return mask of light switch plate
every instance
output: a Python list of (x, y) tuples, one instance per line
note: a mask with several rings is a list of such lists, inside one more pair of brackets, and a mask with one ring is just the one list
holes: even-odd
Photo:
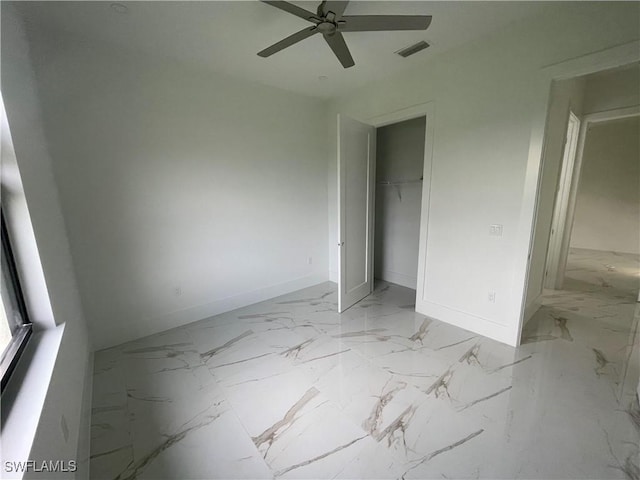
[(491, 224), (489, 232), (490, 236), (496, 236), (501, 237), (503, 233), (503, 225), (499, 224)]

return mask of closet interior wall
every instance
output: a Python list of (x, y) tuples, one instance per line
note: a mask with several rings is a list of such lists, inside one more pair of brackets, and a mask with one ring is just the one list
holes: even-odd
[(376, 187), (374, 259), (374, 278), (416, 289), (421, 204), (426, 122), (425, 116), (411, 120), (377, 128)]

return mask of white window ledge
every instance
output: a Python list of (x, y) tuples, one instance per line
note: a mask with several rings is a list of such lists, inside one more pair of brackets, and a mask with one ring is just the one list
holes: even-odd
[(7, 479), (23, 479), (23, 473), (13, 471), (13, 464), (8, 466), (7, 462), (23, 462), (28, 459), (35, 437), (63, 335), (65, 324), (53, 328), (40, 331), (34, 331), (2, 395), (1, 401), (0, 446), (0, 478)]

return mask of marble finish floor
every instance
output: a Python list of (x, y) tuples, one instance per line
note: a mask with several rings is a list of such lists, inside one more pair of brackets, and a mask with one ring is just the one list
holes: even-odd
[(513, 348), (414, 313), (414, 291), (380, 281), (373, 294), (341, 315), (336, 313), (336, 285), (323, 284), (96, 353), (92, 416), (91, 479), (310, 479), (545, 478), (639, 479), (640, 410), (637, 403), (638, 369), (638, 313), (633, 292), (596, 284), (588, 291), (573, 290), (549, 292), (543, 306), (525, 327), (523, 345)]
[(599, 291), (609, 297), (615, 297), (636, 299), (640, 288), (640, 256), (634, 254), (593, 250), (588, 249), (570, 248), (565, 275), (563, 290), (595, 293)]

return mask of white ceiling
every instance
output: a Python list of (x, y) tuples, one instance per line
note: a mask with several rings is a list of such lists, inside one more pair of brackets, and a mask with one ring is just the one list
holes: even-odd
[[(271, 44), (311, 24), (276, 8), (256, 1), (210, 1), (178, 2), (124, 1), (129, 11), (124, 14), (116, 13), (109, 2), (17, 2), (16, 6), (32, 27), (59, 30), (85, 38), (98, 40), (150, 55), (166, 56), (226, 74), (301, 93), (325, 98), (342, 94), (365, 83), (414, 66), (441, 52), (482, 37), (515, 20), (534, 15), (549, 7), (548, 2), (490, 2), (352, 1), (346, 9), (345, 15), (372, 14), (424, 14), (434, 16), (429, 30), (413, 32), (351, 32), (343, 34), (357, 65), (344, 70), (319, 34), (265, 59), (255, 54)], [(406, 60), (393, 52), (424, 39), (432, 46)], [(293, 2), (314, 12), (319, 2)]]

